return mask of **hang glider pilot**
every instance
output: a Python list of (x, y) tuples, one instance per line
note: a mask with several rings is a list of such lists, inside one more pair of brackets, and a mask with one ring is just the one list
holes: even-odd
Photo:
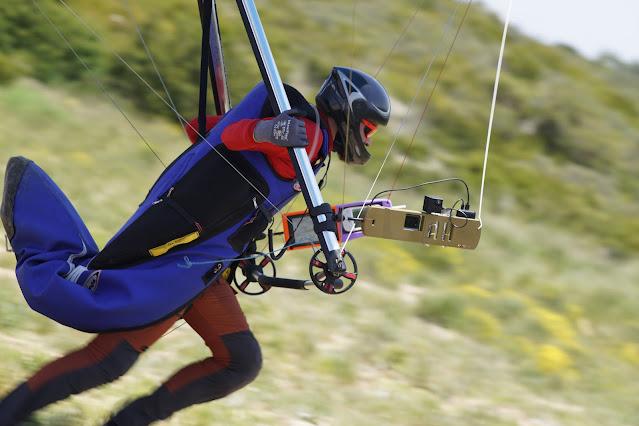
[[(275, 213), (272, 207), (285, 205), (296, 193), (293, 183), (295, 175), (286, 147), (304, 146), (316, 171), (332, 150), (346, 163), (364, 164), (371, 158), (367, 148), (377, 125), (387, 125), (391, 105), (385, 89), (373, 77), (352, 68), (334, 68), (316, 96), (318, 113), (295, 89), (287, 88), (297, 115), (284, 112), (273, 119), (264, 85), (258, 85), (245, 99), (222, 118), (209, 117), (207, 142), (196, 143), (169, 166), (152, 187), (138, 211), (101, 251), (64, 194), (35, 163), (18, 156), (8, 162), (1, 213), (4, 226), (17, 258), (16, 274), (26, 300), (33, 309), (65, 325), (99, 334), (84, 347), (51, 362), (13, 390), (0, 403), (0, 426), (17, 424), (42, 407), (123, 376), (143, 352), (167, 332), (181, 317), (200, 335), (214, 356), (183, 367), (152, 393), (127, 404), (107, 422), (112, 425), (146, 425), (192, 405), (221, 398), (253, 381), (261, 366), (261, 352), (224, 273), (233, 260), (241, 255), (268, 224), (268, 218), (257, 219), (259, 212)], [(184, 269), (177, 266), (185, 256), (201, 260)], [(259, 188), (259, 194), (238, 175), (238, 170)], [(209, 145), (215, 145), (227, 160), (222, 161)], [(188, 129), (191, 139), (197, 140), (192, 128)], [(211, 266), (210, 259), (221, 259)]]

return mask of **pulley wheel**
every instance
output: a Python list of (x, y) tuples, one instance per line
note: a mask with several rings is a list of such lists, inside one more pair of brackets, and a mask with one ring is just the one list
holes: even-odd
[(357, 264), (354, 258), (350, 252), (345, 251), (341, 254), (347, 270), (340, 276), (335, 276), (329, 272), (323, 252), (319, 249), (311, 258), (309, 266), (309, 272), (312, 280), (316, 287), (326, 294), (340, 294), (345, 292), (352, 288), (356, 281), (358, 276)]

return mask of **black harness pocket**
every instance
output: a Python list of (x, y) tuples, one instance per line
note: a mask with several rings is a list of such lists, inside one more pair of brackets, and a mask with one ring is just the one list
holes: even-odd
[(93, 269), (106, 269), (132, 265), (163, 254), (176, 247), (183, 248), (188, 245), (194, 245), (219, 233), (235, 225), (246, 216), (255, 211), (255, 206), (261, 203), (269, 194), (268, 185), (255, 167), (239, 152), (229, 150), (221, 144), (199, 161), (165, 194), (116, 238), (109, 243), (92, 261), (89, 267)]
[(256, 213), (256, 215), (236, 230), (233, 234), (229, 236), (228, 241), (231, 246), (236, 252), (241, 253), (243, 252), (248, 243), (256, 239), (262, 239), (260, 237), (267, 228), (270, 222), (270, 217), (267, 217), (261, 210)]

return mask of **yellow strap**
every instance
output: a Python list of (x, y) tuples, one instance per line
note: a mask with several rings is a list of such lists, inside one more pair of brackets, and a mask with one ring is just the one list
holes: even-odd
[(168, 242), (160, 246), (150, 249), (149, 250), (150, 256), (157, 257), (162, 255), (169, 251), (172, 248), (176, 246), (186, 244), (195, 240), (201, 235), (197, 231), (192, 233)]
[(225, 281), (230, 282), (229, 279), (230, 278), (231, 268), (228, 268), (224, 270), (221, 276)]

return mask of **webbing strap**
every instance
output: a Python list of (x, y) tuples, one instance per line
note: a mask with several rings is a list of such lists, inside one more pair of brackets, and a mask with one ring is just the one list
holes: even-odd
[(203, 228), (199, 222), (182, 207), (171, 198), (168, 196), (163, 199), (163, 202), (169, 206), (177, 213), (189, 223), (193, 225), (198, 232), (202, 232)]
[(198, 131), (198, 140), (202, 139), (206, 134), (207, 95), (208, 87), (209, 70), (211, 58), (209, 34), (211, 23), (212, 5), (211, 0), (198, 0), (198, 6), (200, 14), (200, 18), (202, 27), (201, 52), (200, 80), (199, 91)]
[[(329, 203), (324, 203), (317, 206), (311, 207), (309, 208), (309, 212), (313, 219), (314, 226), (314, 230), (318, 235), (322, 232), (327, 231), (334, 232), (337, 236), (337, 228), (334, 215), (333, 209)], [(317, 217), (321, 215), (326, 215), (326, 220), (322, 222), (317, 221)]]
[(314, 230), (318, 235), (323, 232), (326, 231), (333, 232), (337, 237), (337, 228), (335, 220), (331, 216), (331, 219), (329, 219), (323, 222), (318, 222), (316, 221), (314, 225)]
[(328, 216), (333, 214), (333, 210), (330, 204), (328, 203), (324, 203), (317, 206), (312, 206), (309, 208), (309, 212), (311, 216), (316, 217), (323, 214)]

